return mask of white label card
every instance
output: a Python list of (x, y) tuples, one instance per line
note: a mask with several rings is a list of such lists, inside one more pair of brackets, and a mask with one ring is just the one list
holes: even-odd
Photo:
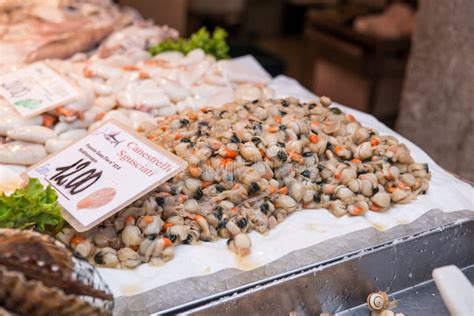
[(29, 117), (48, 111), (58, 106), (63, 105), (73, 100), (78, 97), (78, 93), (74, 86), (46, 65), (39, 62), (24, 67), (16, 71), (0, 76), (0, 93), (22, 116)]
[(114, 120), (108, 121), (85, 137), (60, 152), (49, 157), (27, 170), (26, 174), (30, 177), (38, 178), (45, 185), (51, 185), (58, 193), (58, 201), (64, 208), (63, 216), (76, 230), (81, 231), (87, 230), (99, 223), (185, 169), (187, 162), (158, 146)]

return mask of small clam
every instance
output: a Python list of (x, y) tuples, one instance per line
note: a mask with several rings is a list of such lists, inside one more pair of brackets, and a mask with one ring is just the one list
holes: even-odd
[(101, 248), (97, 249), (95, 253), (93, 258), (95, 263), (107, 267), (111, 268), (115, 268), (119, 262), (118, 255), (117, 257), (117, 252), (115, 249), (108, 247), (103, 247), (105, 248)]
[(313, 201), (314, 196), (316, 192), (317, 191), (311, 190), (306, 190), (303, 196), (302, 201), (305, 203), (309, 203)]
[(420, 178), (424, 178), (429, 176), (429, 171), (428, 164), (413, 163), (408, 166), (408, 172), (414, 176)]
[(372, 146), (370, 142), (364, 142), (356, 148), (354, 153), (354, 157), (360, 159), (360, 160), (364, 160), (370, 158), (373, 154)]
[(350, 189), (345, 186), (344, 186), (341, 185), (336, 187), (333, 194), (338, 198), (342, 200), (345, 200), (349, 198), (354, 196), (354, 194)]
[(328, 208), (335, 216), (339, 217), (344, 215), (348, 213), (348, 211), (340, 200), (336, 200), (336, 201), (329, 202)]
[(369, 208), (368, 203), (364, 201), (360, 201), (350, 205), (349, 205), (347, 209), (348, 209), (349, 213), (354, 216), (358, 216), (364, 214)]
[(109, 245), (115, 240), (117, 239), (117, 235), (115, 229), (110, 226), (106, 226), (108, 227), (99, 228), (97, 232), (96, 232), (93, 237), (94, 244), (100, 247), (105, 247)]
[(238, 177), (240, 178), (243, 184), (248, 185), (249, 185), (254, 182), (255, 182), (262, 178), (261, 177), (260, 173), (256, 170), (252, 168), (245, 168), (243, 172), (239, 173)]
[(178, 240), (182, 242), (187, 239), (188, 233), (188, 229), (183, 225), (174, 225), (168, 229), (168, 231), (169, 233), (174, 235), (177, 236)]
[(384, 192), (379, 192), (372, 196), (370, 200), (382, 208), (386, 208), (391, 205), (390, 204), (391, 199), (389, 194)]
[(137, 252), (136, 252), (132, 249), (128, 247), (124, 247), (126, 248), (122, 248), (117, 252), (118, 258), (123, 266), (127, 268), (133, 268), (141, 264), (141, 261)]
[(193, 196), (195, 192), (199, 189), (201, 185), (201, 181), (199, 179), (191, 178), (187, 178), (184, 183), (184, 186), (183, 191), (186, 195), (191, 196)]
[(280, 152), (281, 148), (275, 145), (271, 146), (266, 150), (266, 156), (271, 159), (277, 157), (278, 153)]
[(324, 107), (328, 107), (330, 106), (332, 102), (330, 98), (325, 96), (323, 96), (320, 98), (320, 102)]
[(400, 173), (399, 169), (395, 166), (392, 166), (388, 164), (384, 164), (383, 169), (383, 176), (385, 179), (392, 180), (397, 180), (400, 174)]
[(225, 227), (229, 232), (232, 235), (236, 235), (240, 233), (241, 233), (241, 231), (239, 227), (233, 222), (232, 221), (228, 221)]
[(349, 189), (354, 192), (357, 193), (360, 191), (360, 184), (359, 180), (355, 179), (349, 180), (346, 184)]
[(152, 214), (158, 209), (158, 205), (155, 198), (151, 197), (145, 200), (143, 207), (145, 211), (146, 214)]
[(163, 222), (159, 216), (155, 216), (147, 215), (139, 219), (137, 226), (142, 230), (143, 234), (148, 235), (154, 234), (158, 234), (161, 230), (163, 223)]
[(142, 240), (142, 235), (140, 230), (137, 226), (131, 225), (129, 226), (125, 226), (123, 230), (122, 231), (121, 236), (122, 240), (126, 246), (136, 246), (140, 244)]
[(160, 256), (165, 248), (167, 244), (163, 238), (156, 239), (158, 238), (155, 237), (148, 237), (144, 239), (140, 245), (139, 250), (138, 250), (140, 254), (142, 254), (147, 262), (151, 260), (151, 258), (155, 258)]
[(357, 178), (357, 174), (355, 169), (351, 167), (347, 167), (349, 168), (344, 168), (341, 173), (340, 178), (341, 183), (347, 185), (348, 182), (352, 180)]
[(89, 257), (93, 252), (94, 250), (94, 246), (92, 242), (87, 239), (85, 239), (77, 243), (73, 243), (73, 249), (79, 254), (85, 258)]
[(302, 201), (300, 200), (303, 198), (305, 191), (305, 189), (301, 182), (297, 181), (298, 180), (294, 180), (288, 185), (290, 197), (291, 196), (296, 202)]
[(401, 203), (407, 202), (411, 200), (411, 197), (410, 199), (412, 193), (411, 190), (404, 190), (399, 188), (395, 188), (391, 194), (391, 198), (394, 202)]
[(413, 175), (408, 173), (405, 173), (401, 175), (399, 180), (406, 184), (407, 185), (411, 187), (413, 187), (416, 183), (416, 179)]
[(281, 208), (286, 210), (289, 212), (295, 211), (298, 205), (296, 201), (291, 197), (286, 195), (279, 195), (277, 199), (274, 202), (275, 207), (277, 208)]
[(334, 150), (337, 156), (341, 158), (346, 160), (350, 159), (351, 155), (352, 155), (351, 151), (343, 146), (336, 146)]
[(322, 192), (325, 194), (329, 195), (333, 194), (336, 188), (337, 187), (333, 184), (324, 184), (322, 188)]
[(199, 211), (200, 207), (198, 202), (194, 199), (188, 199), (184, 204), (184, 210), (187, 212), (192, 213), (196, 213)]
[(232, 238), (228, 240), (228, 246), (230, 250), (240, 256), (245, 256), (249, 254), (250, 252), (251, 244), (252, 244), (250, 239), (247, 235), (243, 233), (239, 233)]
[(69, 244), (71, 240), (74, 236), (76, 233), (76, 231), (70, 227), (64, 227), (57, 235), (56, 233), (56, 238), (66, 244)]
[(179, 216), (173, 216), (169, 217), (166, 221), (168, 223), (176, 225), (180, 225), (184, 224), (184, 220), (183, 217)]
[(298, 153), (298, 154), (302, 152), (303, 145), (301, 140), (291, 140), (293, 141), (289, 141), (286, 145), (286, 148), (287, 152), (293, 152)]
[(363, 127), (361, 127), (357, 129), (352, 136), (352, 140), (357, 144), (360, 144), (366, 141), (370, 138), (370, 133), (368, 129)]
[(196, 222), (201, 229), (200, 237), (204, 240), (209, 237), (210, 234), (209, 225), (207, 221), (203, 216), (199, 215), (197, 215), (195, 219)]
[(164, 249), (160, 257), (165, 262), (170, 260), (173, 259), (174, 255), (174, 248), (172, 247), (168, 247)]
[(254, 162), (258, 161), (262, 159), (260, 152), (258, 149), (253, 143), (249, 142), (249, 143), (242, 144), (240, 147), (240, 155), (245, 159), (249, 161)]

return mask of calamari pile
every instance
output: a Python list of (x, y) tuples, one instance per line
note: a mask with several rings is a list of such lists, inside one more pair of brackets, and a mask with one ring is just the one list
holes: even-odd
[(151, 121), (158, 116), (172, 115), (190, 108), (196, 109), (205, 104), (218, 106), (236, 99), (252, 99), (271, 96), (273, 92), (261, 83), (237, 82), (226, 78), (222, 69), (229, 61), (216, 61), (214, 57), (206, 54), (200, 49), (196, 49), (185, 55), (179, 52), (164, 52), (152, 57), (146, 49), (168, 38), (175, 38), (178, 34), (175, 30), (146, 23), (138, 23), (113, 33), (98, 49), (93, 55), (77, 54), (69, 60), (46, 60), (45, 63), (72, 83), (79, 90), (79, 99), (32, 118), (21, 117), (5, 100), (0, 98), (0, 163), (24, 165), (31, 165), (43, 159), (49, 154), (59, 151), (75, 141), (85, 136), (88, 130), (96, 128), (102, 121), (113, 118), (135, 128), (145, 121)]
[(301, 209), (326, 208), (336, 216), (360, 216), (369, 210), (381, 212), (398, 203), (407, 203), (428, 190), (430, 175), (427, 164), (414, 163), (407, 147), (391, 136), (380, 135), (374, 130), (363, 126), (352, 116), (335, 107), (330, 107), (330, 100), (323, 96), (319, 102), (301, 103), (296, 99), (236, 101), (219, 108), (202, 108), (197, 112), (189, 111), (158, 120), (157, 124), (145, 124), (141, 130), (148, 138), (187, 161), (188, 169), (90, 231), (80, 234), (67, 226), (57, 236), (96, 265), (119, 268), (132, 268), (147, 262), (155, 266), (172, 259), (174, 246), (226, 238), (231, 251), (243, 256), (250, 252), (251, 241), (247, 234), (253, 230), (265, 234), (292, 213)]

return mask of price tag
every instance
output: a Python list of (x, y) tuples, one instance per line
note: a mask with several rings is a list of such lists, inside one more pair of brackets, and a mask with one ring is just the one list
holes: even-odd
[(82, 139), (61, 151), (47, 158), (26, 171), (27, 176), (38, 178), (45, 185), (50, 184), (58, 193), (58, 201), (64, 207), (63, 216), (77, 231), (84, 231), (91, 228), (185, 169), (188, 163), (158, 146), (116, 121), (112, 120), (105, 123)]
[(74, 86), (50, 68), (41, 62), (32, 64), (13, 72), (0, 77), (0, 93), (22, 116), (31, 117), (50, 110), (60, 105), (66, 104), (79, 96)]

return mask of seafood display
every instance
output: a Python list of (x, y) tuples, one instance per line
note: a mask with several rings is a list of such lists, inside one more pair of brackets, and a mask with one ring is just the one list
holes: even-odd
[(146, 123), (139, 129), (145, 136), (188, 162), (188, 169), (88, 232), (79, 234), (67, 226), (56, 236), (99, 267), (132, 268), (146, 262), (157, 265), (172, 258), (174, 245), (192, 244), (226, 238), (229, 249), (240, 256), (249, 254), (252, 242), (247, 233), (254, 231), (264, 234), (297, 210), (324, 208), (336, 216), (362, 216), (366, 211), (383, 212), (396, 203), (407, 203), (427, 191), (431, 175), (426, 164), (418, 163), (413, 160), (407, 147), (399, 143), (395, 137), (379, 135), (375, 130), (362, 126), (355, 117), (331, 106), (330, 98), (322, 97), (319, 102), (300, 103), (297, 99), (263, 99), (251, 101), (236, 101), (219, 108), (201, 108), (197, 111), (187, 111)]
[(88, 263), (77, 257), (63, 244), (49, 236), (26, 230), (22, 231), (11, 229), (0, 229), (0, 305), (7, 314), (40, 315), (58, 314), (63, 315), (106, 315), (111, 313), (113, 306), (113, 298), (111, 292), (103, 282), (96, 270)]
[(78, 52), (90, 50), (112, 32), (130, 24), (141, 17), (131, 8), (122, 8), (107, 0), (96, 1), (92, 0), (85, 0), (49, 1), (3, 1), (0, 5), (0, 46), (1, 64), (10, 64), (27, 63), (48, 58), (67, 58)]

